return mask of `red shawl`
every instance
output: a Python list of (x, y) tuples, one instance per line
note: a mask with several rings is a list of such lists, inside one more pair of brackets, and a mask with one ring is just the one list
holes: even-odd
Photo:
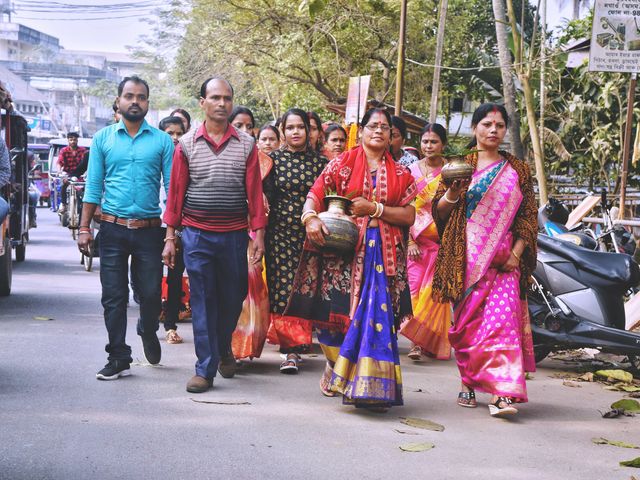
[[(417, 193), (413, 177), (407, 168), (396, 163), (388, 152), (385, 153), (384, 162), (378, 170), (375, 192), (372, 188), (373, 183), (364, 149), (360, 146), (344, 153), (327, 164), (323, 172), (316, 180), (308, 195), (315, 203), (320, 212), (325, 209), (323, 198), (330, 192), (350, 198), (361, 196), (370, 201), (376, 200), (386, 206), (404, 206), (410, 203)], [(397, 265), (395, 246), (403, 240), (402, 228), (378, 219), (382, 240), (382, 250), (386, 274), (395, 277)], [(360, 232), (354, 264), (353, 286), (359, 287), (361, 272), (355, 271), (364, 264), (357, 259), (364, 256), (364, 240), (369, 220), (367, 216), (355, 218)]]

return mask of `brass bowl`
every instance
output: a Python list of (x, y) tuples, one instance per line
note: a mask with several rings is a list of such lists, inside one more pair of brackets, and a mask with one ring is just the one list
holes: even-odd
[(325, 236), (325, 245), (321, 247), (323, 251), (349, 253), (353, 253), (357, 243), (359, 232), (356, 224), (352, 217), (347, 213), (351, 202), (348, 198), (335, 195), (327, 195), (324, 200), (327, 206), (327, 211), (322, 212), (318, 215), (328, 229), (330, 233)]
[(473, 174), (474, 170), (473, 166), (467, 163), (462, 158), (458, 158), (451, 161), (444, 166), (441, 171), (441, 175), (444, 182), (449, 184), (456, 180), (465, 180), (470, 179)]

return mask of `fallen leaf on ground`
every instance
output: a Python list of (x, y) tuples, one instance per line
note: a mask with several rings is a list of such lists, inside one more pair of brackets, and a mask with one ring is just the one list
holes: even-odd
[(595, 372), (595, 375), (599, 377), (621, 381), (627, 383), (633, 383), (633, 375), (630, 373), (623, 370), (599, 370)]
[(412, 417), (400, 417), (402, 423), (413, 427), (418, 428), (435, 431), (444, 431), (445, 427), (437, 423), (424, 419)]
[(627, 461), (624, 461), (620, 462), (621, 467), (622, 466), (626, 466), (631, 467), (640, 468), (640, 457), (636, 457), (635, 459)]
[(420, 433), (416, 432), (403, 430), (395, 429), (394, 430), (394, 431), (401, 434), (412, 435), (420, 435)]
[(603, 445), (605, 444), (619, 447), (623, 448), (640, 449), (638, 446), (624, 442), (620, 441), (614, 441), (606, 439), (602, 437), (598, 437), (600, 438), (592, 438), (592, 442), (595, 444)]
[(578, 377), (578, 379), (584, 381), (589, 382), (593, 382), (594, 380), (594, 375), (592, 372), (588, 372)]
[(564, 382), (563, 380), (563, 385), (568, 387), (579, 388), (583, 388), (577, 383), (572, 381), (566, 380)]
[(611, 409), (622, 409), (629, 412), (640, 412), (640, 404), (637, 400), (631, 399), (621, 399), (611, 404)]
[(34, 320), (43, 321), (53, 321), (54, 319), (50, 317), (46, 316), (34, 316), (33, 318)]
[(402, 451), (409, 452), (419, 452), (429, 450), (436, 446), (432, 443), (411, 443), (399, 446)]
[(640, 387), (636, 386), (626, 385), (620, 387), (622, 391), (634, 393), (632, 392), (640, 392)]
[(251, 405), (251, 403), (249, 402), (234, 402), (216, 401), (198, 400), (191, 398), (191, 402), (192, 401), (196, 403), (208, 404), (223, 405)]

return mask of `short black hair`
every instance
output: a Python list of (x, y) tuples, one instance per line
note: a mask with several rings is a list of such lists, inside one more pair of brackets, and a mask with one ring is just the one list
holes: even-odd
[(66, 136), (68, 138), (79, 138), (79, 133), (74, 131), (70, 132), (68, 132)]
[(421, 131), (420, 134), (420, 140), (424, 134), (429, 132), (437, 135), (440, 139), (443, 145), (447, 145), (447, 132), (445, 127), (440, 124), (436, 123), (427, 123)]
[(251, 110), (248, 108), (244, 106), (235, 106), (232, 111), (229, 117), (229, 123), (232, 123), (236, 116), (240, 114), (245, 114), (249, 116), (251, 120), (253, 128), (254, 126), (255, 128), (255, 121), (254, 116)]
[(180, 115), (184, 116), (187, 121), (188, 127), (189, 130), (191, 126), (191, 117), (189, 113), (184, 109), (180, 108), (176, 108), (168, 115), (172, 117), (177, 113), (182, 114)]
[(328, 140), (329, 135), (333, 132), (337, 130), (341, 131), (345, 136), (345, 138), (348, 138), (348, 135), (345, 129), (340, 125), (336, 123), (331, 123), (333, 124), (328, 125), (324, 131), (325, 136)]
[(391, 125), (399, 130), (403, 139), (406, 139), (407, 132), (407, 128), (406, 123), (401, 117), (393, 115), (392, 117), (391, 115)]
[(158, 128), (163, 131), (166, 131), (169, 125), (179, 125), (182, 129), (184, 134), (184, 124), (181, 118), (176, 116), (169, 116), (164, 118), (159, 122), (159, 124)]
[(278, 141), (280, 141), (280, 132), (278, 128), (273, 125), (269, 124), (265, 124), (259, 130), (257, 138), (259, 139), (261, 134), (264, 130), (270, 130), (275, 134)]
[(112, 109), (114, 113), (118, 113), (119, 109), (118, 108), (117, 102), (118, 101), (114, 100), (112, 105)]
[(140, 84), (144, 85), (147, 91), (147, 97), (151, 96), (150, 95), (150, 91), (148, 83), (143, 79), (136, 75), (131, 75), (133, 76), (123, 78), (123, 80), (119, 83), (118, 88), (118, 96), (122, 95), (124, 87), (127, 82), (131, 82), (136, 84)]
[(233, 87), (229, 81), (225, 78), (221, 76), (212, 76), (208, 78), (202, 83), (202, 84), (200, 88), (200, 98), (206, 98), (206, 90), (209, 82), (213, 81), (214, 80), (218, 80), (226, 82), (230, 89), (231, 89), (232, 97), (234, 96), (234, 91)]

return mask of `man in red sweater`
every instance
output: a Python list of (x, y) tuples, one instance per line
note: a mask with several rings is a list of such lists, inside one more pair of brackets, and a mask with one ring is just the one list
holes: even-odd
[(170, 268), (174, 267), (176, 258), (175, 241), (177, 227), (183, 227), (182, 238), (184, 261), (189, 276), (194, 340), (197, 359), (194, 375), (187, 384), (187, 392), (202, 393), (211, 388), (217, 370), (226, 379), (235, 375), (235, 360), (231, 351), (231, 340), (248, 288), (248, 229), (254, 230), (256, 236), (249, 254), (251, 263), (260, 263), (264, 250), (264, 231), (267, 221), (264, 208), (262, 186), (257, 151), (254, 138), (236, 129), (227, 122), (233, 107), (233, 90), (228, 81), (220, 77), (211, 77), (202, 84), (200, 94), (200, 105), (205, 115), (205, 121), (200, 128), (191, 130), (181, 138), (174, 152), (169, 191), (164, 218), (167, 228), (163, 260)]
[[(86, 148), (78, 146), (79, 136), (78, 132), (69, 132), (67, 135), (68, 145), (60, 150), (58, 157), (59, 170), (68, 174), (69, 176), (79, 166), (88, 150)], [(61, 204), (59, 209), (62, 213), (67, 208), (67, 198), (68, 180), (65, 180), (61, 190)]]

